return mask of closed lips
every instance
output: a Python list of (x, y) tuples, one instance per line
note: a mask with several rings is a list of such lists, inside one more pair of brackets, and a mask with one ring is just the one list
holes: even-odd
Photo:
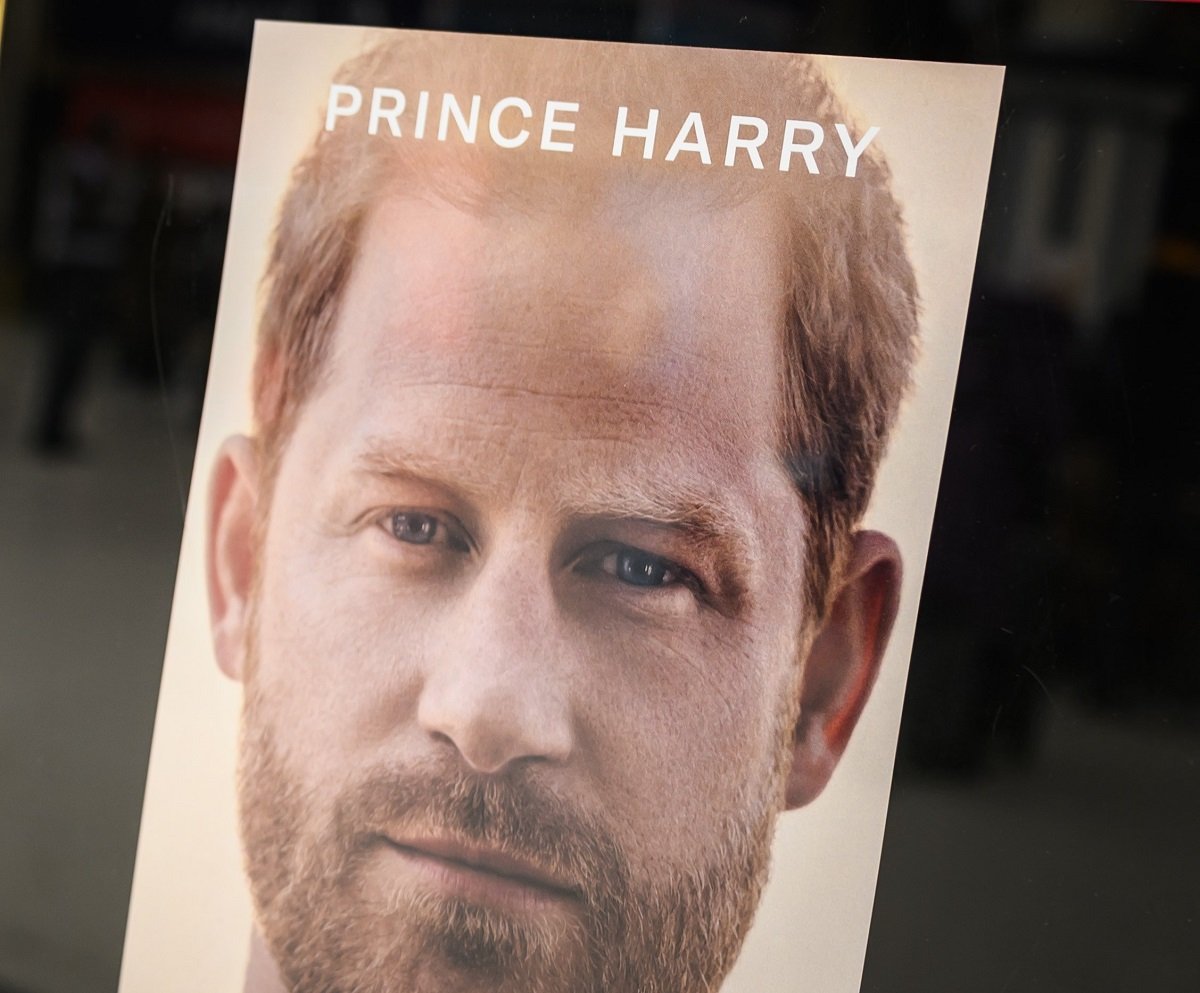
[(496, 850), (437, 839), (392, 838), (384, 835), (383, 840), (391, 847), (408, 856), (430, 859), (445, 863), (448, 867), (481, 873), (548, 891), (557, 896), (576, 899), (581, 895), (578, 888), (529, 861), (511, 856)]

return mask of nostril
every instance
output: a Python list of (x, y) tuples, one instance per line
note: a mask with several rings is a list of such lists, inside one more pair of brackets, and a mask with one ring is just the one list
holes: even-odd
[(432, 730), (430, 733), (433, 739), (440, 744), (449, 745), (447, 746), (455, 747), (455, 743), (449, 735), (439, 730)]

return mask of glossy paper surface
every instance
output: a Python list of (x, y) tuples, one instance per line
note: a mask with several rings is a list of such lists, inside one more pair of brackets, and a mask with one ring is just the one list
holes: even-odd
[[(426, 44), (468, 62), (537, 63), (547, 53), (585, 76), (590, 60), (609, 76), (586, 87), (569, 77), (555, 87), (537, 86), (538, 99), (519, 91), (485, 93), (473, 129), (470, 91), (443, 113), (445, 88), (416, 76), (332, 85), (340, 65), (387, 39), (381, 31), (259, 23), (248, 88), (220, 307), (177, 582), (140, 839), (120, 989), (124, 992), (241, 990), (254, 920), (239, 845), (234, 785), (241, 685), (225, 677), (214, 658), (205, 568), (209, 475), (228, 436), (254, 431), (249, 388), (270, 238), (293, 167), (319, 132), (357, 128), (373, 141), (408, 143), (422, 167), (437, 175), (439, 154), (454, 162), (467, 144), (486, 188), (490, 156), (520, 154), (532, 174), (548, 169), (547, 198), (593, 183), (602, 192), (637, 186), (640, 198), (630, 211), (629, 231), (647, 231), (659, 215), (676, 240), (632, 259), (691, 258), (693, 293), (678, 305), (737, 329), (743, 311), (730, 301), (781, 266), (763, 239), (763, 268), (753, 266), (754, 240), (735, 224), (727, 232), (727, 251), (704, 258), (699, 247), (717, 222), (698, 224), (691, 244), (681, 223), (728, 194), (732, 175), (751, 204), (762, 190), (825, 196), (832, 189), (855, 212), (854, 149), (870, 146), (887, 160), (892, 192), (904, 215), (905, 251), (917, 280), (921, 344), (862, 526), (892, 536), (904, 561), (897, 617), (875, 686), (827, 787), (810, 805), (780, 815), (768, 881), (754, 924), (722, 989), (847, 991), (858, 989), (883, 832), (904, 685), (970, 287), (1003, 72), (994, 67), (814, 57), (812, 63), (846, 107), (817, 146), (805, 126), (820, 108), (796, 108), (794, 116), (773, 117), (754, 105), (697, 124), (679, 102), (662, 107), (654, 147), (630, 128), (645, 126), (660, 94), (646, 88), (644, 71), (702, 75), (708, 62), (734, 66), (763, 93), (763, 108), (793, 56), (605, 46), (603, 59), (594, 43), (444, 36), (409, 36), (408, 44)], [(619, 214), (559, 224), (552, 241), (545, 228), (466, 226), (456, 241), (446, 207), (454, 192), (374, 210), (360, 245), (393, 245), (402, 264), (373, 276), (360, 253), (353, 278), (373, 280), (379, 288), (356, 327), (388, 320), (407, 300), (396, 287), (446, 280), (445, 332), (476, 346), (462, 359), (464, 381), (481, 383), (479, 335), (493, 334), (497, 353), (513, 352), (529, 327), (516, 325), (517, 302), (509, 300), (503, 328), (456, 304), (482, 298), (471, 274), (513, 272), (496, 296), (524, 291), (535, 302), (549, 300), (552, 276), (584, 293), (580, 272), (594, 264), (591, 290), (622, 306), (621, 293), (654, 267), (648, 263), (614, 270), (613, 252), (583, 242)], [(573, 462), (555, 445), (552, 412), (531, 428), (534, 415), (519, 394), (526, 379), (507, 380), (499, 358), (495, 427), (516, 436), (545, 431), (548, 441), (528, 452), (557, 453), (561, 475), (578, 475), (587, 489), (588, 461)], [(604, 361), (623, 348), (618, 322), (554, 325), (560, 356), (594, 349), (598, 358), (578, 363), (577, 377), (589, 374), (615, 391), (618, 380)], [(446, 367), (433, 360), (418, 380), (407, 380), (424, 360), (424, 351), (384, 381), (390, 397), (446, 382)], [(491, 876), (480, 887), (455, 876), (449, 898), (510, 908), (516, 898)], [(712, 417), (728, 416), (735, 432), (752, 422), (756, 397), (712, 393)], [(758, 359), (746, 340), (725, 344), (731, 375), (753, 376)], [(794, 555), (798, 533), (771, 535), (764, 556), (787, 576), (783, 562)], [(691, 850), (664, 827), (662, 812), (646, 812), (666, 859)], [(687, 754), (685, 743), (676, 739), (689, 716), (663, 722), (663, 756)], [(310, 711), (337, 714), (343, 696), (318, 680)], [(319, 460), (281, 479), (309, 478), (315, 508), (323, 488)], [(745, 272), (733, 290), (708, 293), (719, 281), (707, 268), (720, 263), (722, 279), (747, 261)], [(604, 572), (638, 567), (629, 560), (596, 553), (596, 569)], [(690, 744), (698, 769), (716, 768), (698, 733)], [(649, 766), (630, 793), (667, 781), (665, 771)], [(682, 370), (675, 388), (686, 393), (687, 340), (672, 340)], [(589, 769), (585, 734), (563, 767)], [(413, 525), (385, 517), (390, 535), (411, 544)], [(803, 242), (795, 256), (818, 269), (821, 246)], [(387, 364), (378, 354), (365, 367), (364, 392)], [(414, 113), (422, 91), (431, 104), (419, 138)], [(404, 498), (410, 516), (437, 503), (432, 496)], [(735, 681), (712, 678), (712, 692), (738, 699)], [(592, 779), (562, 774), (568, 787), (590, 796)], [(465, 543), (498, 548), (481, 524)], [(402, 758), (408, 718), (397, 718), (396, 755)], [(462, 445), (442, 408), (446, 448)], [(604, 533), (612, 554), (638, 542)], [(795, 637), (792, 631), (759, 633), (777, 639), (782, 653)], [(713, 798), (728, 797), (730, 785), (711, 775)], [(672, 405), (662, 391), (649, 391), (638, 402)], [(575, 699), (575, 728), (586, 724), (586, 700)], [(330, 587), (314, 603), (337, 602), (342, 593)], [(428, 653), (421, 669), (426, 690), (433, 683)], [(683, 813), (703, 794), (691, 783)], [(279, 595), (284, 611), (297, 609), (295, 596)], [(678, 766), (683, 784), (700, 774)], [(643, 854), (654, 850), (648, 839), (633, 844)], [(664, 681), (664, 709), (676, 698)], [(704, 445), (684, 462), (702, 463)], [(550, 367), (547, 376), (565, 376), (563, 364)], [(514, 484), (518, 476), (479, 476)], [(505, 251), (521, 253), (507, 270)], [(501, 462), (505, 441), (491, 440)], [(543, 205), (534, 202), (526, 212), (533, 217)]]

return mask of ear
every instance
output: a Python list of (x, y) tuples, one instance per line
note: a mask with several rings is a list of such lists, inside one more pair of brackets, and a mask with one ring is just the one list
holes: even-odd
[(902, 566), (899, 550), (892, 539), (877, 532), (863, 531), (852, 536), (852, 551), (830, 604), (826, 620), (816, 636), (803, 670), (799, 716), (794, 733), (792, 768), (786, 785), (786, 805), (790, 810), (813, 801), (825, 787), (848, 742), (873, 687), (898, 608)]
[(250, 600), (254, 578), (255, 526), (259, 494), (258, 457), (254, 443), (246, 436), (233, 436), (223, 443), (214, 466), (210, 483), (207, 537), (207, 581), (212, 635), (217, 663), (227, 677), (240, 681), (244, 676)]

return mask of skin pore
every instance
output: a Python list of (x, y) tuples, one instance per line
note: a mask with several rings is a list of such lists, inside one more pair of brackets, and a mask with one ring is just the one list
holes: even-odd
[(251, 440), (230, 440), (214, 473), (210, 587), (218, 661), (246, 687), (240, 782), (243, 837), (259, 926), (253, 993), (389, 993), (393, 991), (713, 991), (736, 957), (765, 879), (775, 814), (819, 792), (867, 695), (894, 612), (899, 558), (886, 538), (860, 536), (820, 634), (804, 617), (804, 513), (777, 453), (778, 339), (786, 296), (781, 230), (765, 202), (692, 209), (631, 196), (557, 204), (553, 213), (393, 196), (371, 212), (339, 317), (328, 368), (301, 412), (271, 481)]

